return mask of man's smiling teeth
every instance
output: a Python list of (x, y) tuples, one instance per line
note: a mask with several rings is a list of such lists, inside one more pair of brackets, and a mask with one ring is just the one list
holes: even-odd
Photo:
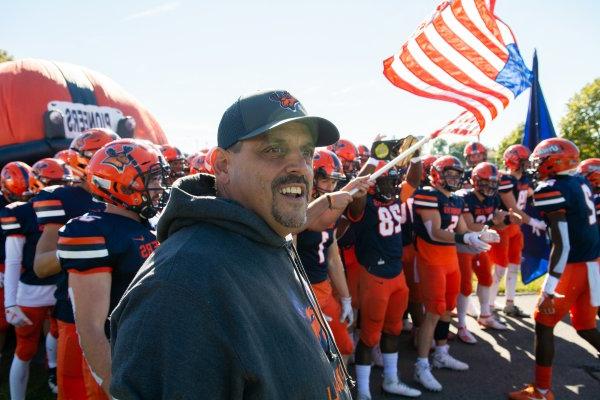
[(280, 193), (285, 195), (289, 194), (296, 195), (301, 195), (302, 193), (302, 188), (298, 186), (293, 186), (289, 187), (285, 187), (281, 189), (280, 188)]

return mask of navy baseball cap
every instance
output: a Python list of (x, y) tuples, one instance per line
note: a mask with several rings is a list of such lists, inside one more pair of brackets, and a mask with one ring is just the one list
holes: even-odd
[(308, 115), (305, 109), (299, 101), (288, 92), (283, 90), (269, 90), (242, 96), (224, 112), (218, 128), (218, 147), (227, 149), (239, 141), (249, 139), (261, 135), (271, 129), (290, 122), (297, 122), (305, 124), (311, 132), (316, 134), (316, 147), (326, 146), (335, 143), (339, 138), (339, 133), (334, 124), (323, 118)]

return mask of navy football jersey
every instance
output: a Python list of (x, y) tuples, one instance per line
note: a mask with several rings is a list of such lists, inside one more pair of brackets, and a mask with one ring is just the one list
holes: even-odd
[[(531, 187), (531, 179), (525, 174), (519, 179), (507, 173), (502, 173), (500, 177), (500, 181), (498, 189), (499, 193), (507, 193), (512, 192), (515, 198), (519, 210), (524, 210), (525, 208)], [(501, 201), (501, 209), (508, 211), (509, 208)]]
[(355, 249), (358, 262), (373, 275), (384, 278), (394, 278), (402, 271), (402, 241), (401, 226), (402, 220), (400, 199), (394, 200), (388, 203), (380, 203), (370, 193), (367, 197), (365, 209), (360, 220), (356, 221), (356, 242)]
[(483, 224), (493, 218), (494, 212), (500, 207), (500, 200), (498, 196), (488, 197), (483, 196), (483, 200), (479, 200), (473, 189), (466, 190), (461, 190), (455, 194), (463, 199), (464, 203), (463, 213), (470, 213), (473, 217), (474, 221), (479, 224)]
[[(5, 252), (5, 238), (4, 234), (0, 228), (0, 272), (4, 272)], [(8, 203), (3, 195), (0, 194), (0, 210), (2, 210)]]
[(443, 246), (455, 246), (455, 243), (438, 242), (432, 239), (424, 225), (422, 219), (417, 210), (437, 210), (441, 218), (441, 224), (440, 228), (450, 232), (454, 232), (464, 208), (464, 200), (452, 192), (448, 197), (432, 187), (428, 186), (416, 191), (414, 195), (414, 228), (416, 236), (432, 244)]
[(105, 212), (91, 212), (79, 217), (72, 219), (59, 230), (58, 250), (57, 254), (62, 268), (70, 273), (78, 273), (111, 272), (110, 312), (114, 309), (131, 281), (148, 256), (158, 247), (158, 242), (146, 223), (140, 222), (124, 216)]
[(320, 283), (326, 280), (328, 276), (328, 261), (327, 257), (329, 248), (332, 245), (335, 233), (334, 228), (318, 232), (306, 230), (297, 235), (297, 250), (310, 282), (312, 284)]
[[(45, 188), (32, 200), (38, 223), (41, 225), (50, 224), (64, 225), (71, 219), (82, 215), (90, 211), (103, 211), (105, 208), (105, 204), (100, 202), (94, 201), (90, 193), (78, 186), (51, 186)], [(67, 275), (63, 272), (58, 280), (55, 295), (57, 301), (55, 305), (54, 312), (55, 317), (63, 322), (74, 323), (72, 308), (68, 295), (68, 290)]]
[(568, 227), (570, 249), (568, 263), (594, 261), (600, 256), (600, 234), (598, 230), (596, 212), (591, 188), (586, 179), (580, 176), (558, 175), (555, 179), (547, 180), (539, 183), (534, 194), (534, 205), (547, 222), (546, 214), (557, 211), (564, 211)]
[(57, 281), (59, 276), (55, 276), (42, 279), (38, 278), (33, 269), (36, 246), (41, 234), (40, 228), (37, 222), (35, 213), (31, 202), (14, 202), (4, 207), (0, 212), (0, 218), (2, 230), (5, 237), (12, 236), (21, 236), (25, 238), (25, 243), (23, 249), (20, 281), (29, 285), (54, 285)]

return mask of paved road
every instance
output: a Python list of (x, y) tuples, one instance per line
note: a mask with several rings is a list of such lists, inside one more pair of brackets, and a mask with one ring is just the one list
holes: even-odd
[[(426, 400), (431, 399), (441, 400), (452, 399), (462, 400), (471, 399), (491, 400), (507, 398), (506, 393), (521, 387), (525, 383), (531, 381), (533, 376), (533, 342), (534, 322), (530, 317), (522, 320), (507, 318), (506, 321), (510, 329), (506, 331), (484, 331), (479, 329), (474, 319), (468, 318), (469, 328), (479, 341), (477, 345), (467, 345), (457, 341), (451, 342), (450, 353), (470, 365), (470, 370), (465, 372), (434, 370), (435, 375), (444, 387), (441, 393), (424, 392), (420, 399)], [(579, 337), (569, 324), (568, 317), (557, 326), (556, 330), (553, 384), (556, 400), (581, 399), (600, 400), (600, 373), (594, 373), (585, 367), (600, 367), (600, 362), (596, 357), (593, 347)], [(400, 375), (403, 381), (418, 386), (413, 380), (413, 364), (417, 355), (410, 342), (410, 338), (407, 334), (402, 336), (399, 366)], [(404, 397), (381, 394), (381, 369), (375, 367), (372, 372), (371, 391), (374, 399), (401, 399)], [(517, 304), (529, 313), (533, 311), (536, 295), (517, 296)], [(498, 304), (504, 304), (503, 298), (498, 298)]]

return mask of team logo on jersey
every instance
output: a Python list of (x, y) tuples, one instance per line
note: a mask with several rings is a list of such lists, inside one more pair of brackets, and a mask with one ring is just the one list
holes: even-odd
[(100, 163), (104, 164), (109, 165), (115, 168), (118, 172), (123, 173), (126, 167), (132, 163), (132, 158), (128, 155), (134, 148), (130, 146), (123, 146), (122, 151), (117, 151), (113, 148), (108, 148), (106, 151), (107, 157)]
[(295, 98), (287, 91), (277, 91), (270, 95), (269, 98), (271, 101), (278, 102), (282, 108), (288, 109), (292, 111), (297, 111), (300, 104), (300, 102)]

